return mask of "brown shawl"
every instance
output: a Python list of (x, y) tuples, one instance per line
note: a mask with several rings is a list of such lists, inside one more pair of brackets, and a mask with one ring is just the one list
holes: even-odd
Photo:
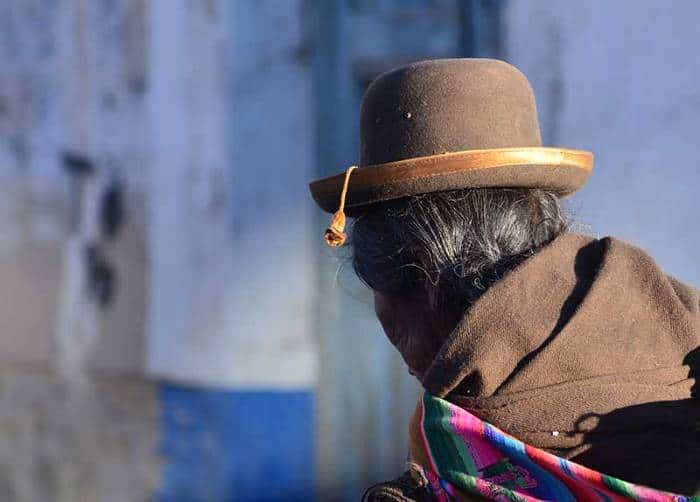
[(490, 288), (469, 310), (445, 343), (422, 381), (427, 390), (463, 407), (526, 442), (595, 469), (629, 481), (681, 493), (692, 493), (700, 484), (700, 385), (694, 377), (700, 374), (700, 292), (664, 275), (652, 259), (641, 250), (611, 237), (599, 240), (569, 233), (555, 240)]

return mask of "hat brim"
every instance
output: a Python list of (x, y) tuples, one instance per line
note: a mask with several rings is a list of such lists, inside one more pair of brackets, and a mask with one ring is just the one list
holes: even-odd
[[(345, 211), (350, 216), (357, 215), (368, 206), (377, 203), (420, 194), (457, 189), (498, 187), (507, 188), (538, 188), (551, 191), (562, 197), (571, 194), (583, 186), (591, 174), (593, 163), (593, 154), (587, 151), (545, 147), (529, 147), (462, 151), (409, 159), (359, 168), (352, 172), (349, 182)], [(313, 181), (310, 185), (312, 196), (322, 210), (332, 213), (338, 209), (345, 173)]]

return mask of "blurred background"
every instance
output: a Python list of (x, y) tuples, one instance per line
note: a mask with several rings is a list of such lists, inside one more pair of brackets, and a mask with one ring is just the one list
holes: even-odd
[(368, 484), (400, 475), (406, 452), (406, 425), (419, 390), (375, 322), (369, 294), (353, 277), (345, 255), (325, 247), (320, 236), (329, 219), (314, 207), (306, 189), (310, 179), (338, 172), (356, 161), (358, 104), (365, 87), (378, 73), (417, 59), (474, 56), (503, 58), (521, 68), (535, 87), (545, 144), (594, 150), (597, 163), (589, 185), (567, 203), (580, 229), (594, 235), (613, 234), (643, 246), (672, 274), (700, 286), (698, 214), (700, 101), (700, 3), (692, 1), (391, 0), (1, 0), (0, 5), (0, 501), (130, 501), (357, 500)]

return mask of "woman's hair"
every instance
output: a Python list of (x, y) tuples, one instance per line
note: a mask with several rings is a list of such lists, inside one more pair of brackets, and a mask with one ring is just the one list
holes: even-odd
[(556, 194), (538, 189), (501, 189), (486, 188), (439, 192), (406, 198), (377, 205), (356, 219), (353, 225), (351, 237), (353, 267), (360, 279), (375, 291), (394, 296), (425, 299), (434, 311), (443, 314), (459, 314), (505, 274), (538, 249), (566, 231), (567, 223)]

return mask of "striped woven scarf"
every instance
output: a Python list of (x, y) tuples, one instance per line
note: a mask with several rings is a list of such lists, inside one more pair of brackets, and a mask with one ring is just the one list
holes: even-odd
[(497, 501), (624, 501), (628, 500), (658, 502), (665, 501), (700, 502), (700, 496), (688, 496), (676, 495), (629, 483), (582, 466), (526, 444), (478, 418), (467, 411), (426, 392), (419, 402), (410, 426), (410, 451), (412, 463), (424, 474), (436, 499), (441, 501), (473, 499), (474, 495)]

